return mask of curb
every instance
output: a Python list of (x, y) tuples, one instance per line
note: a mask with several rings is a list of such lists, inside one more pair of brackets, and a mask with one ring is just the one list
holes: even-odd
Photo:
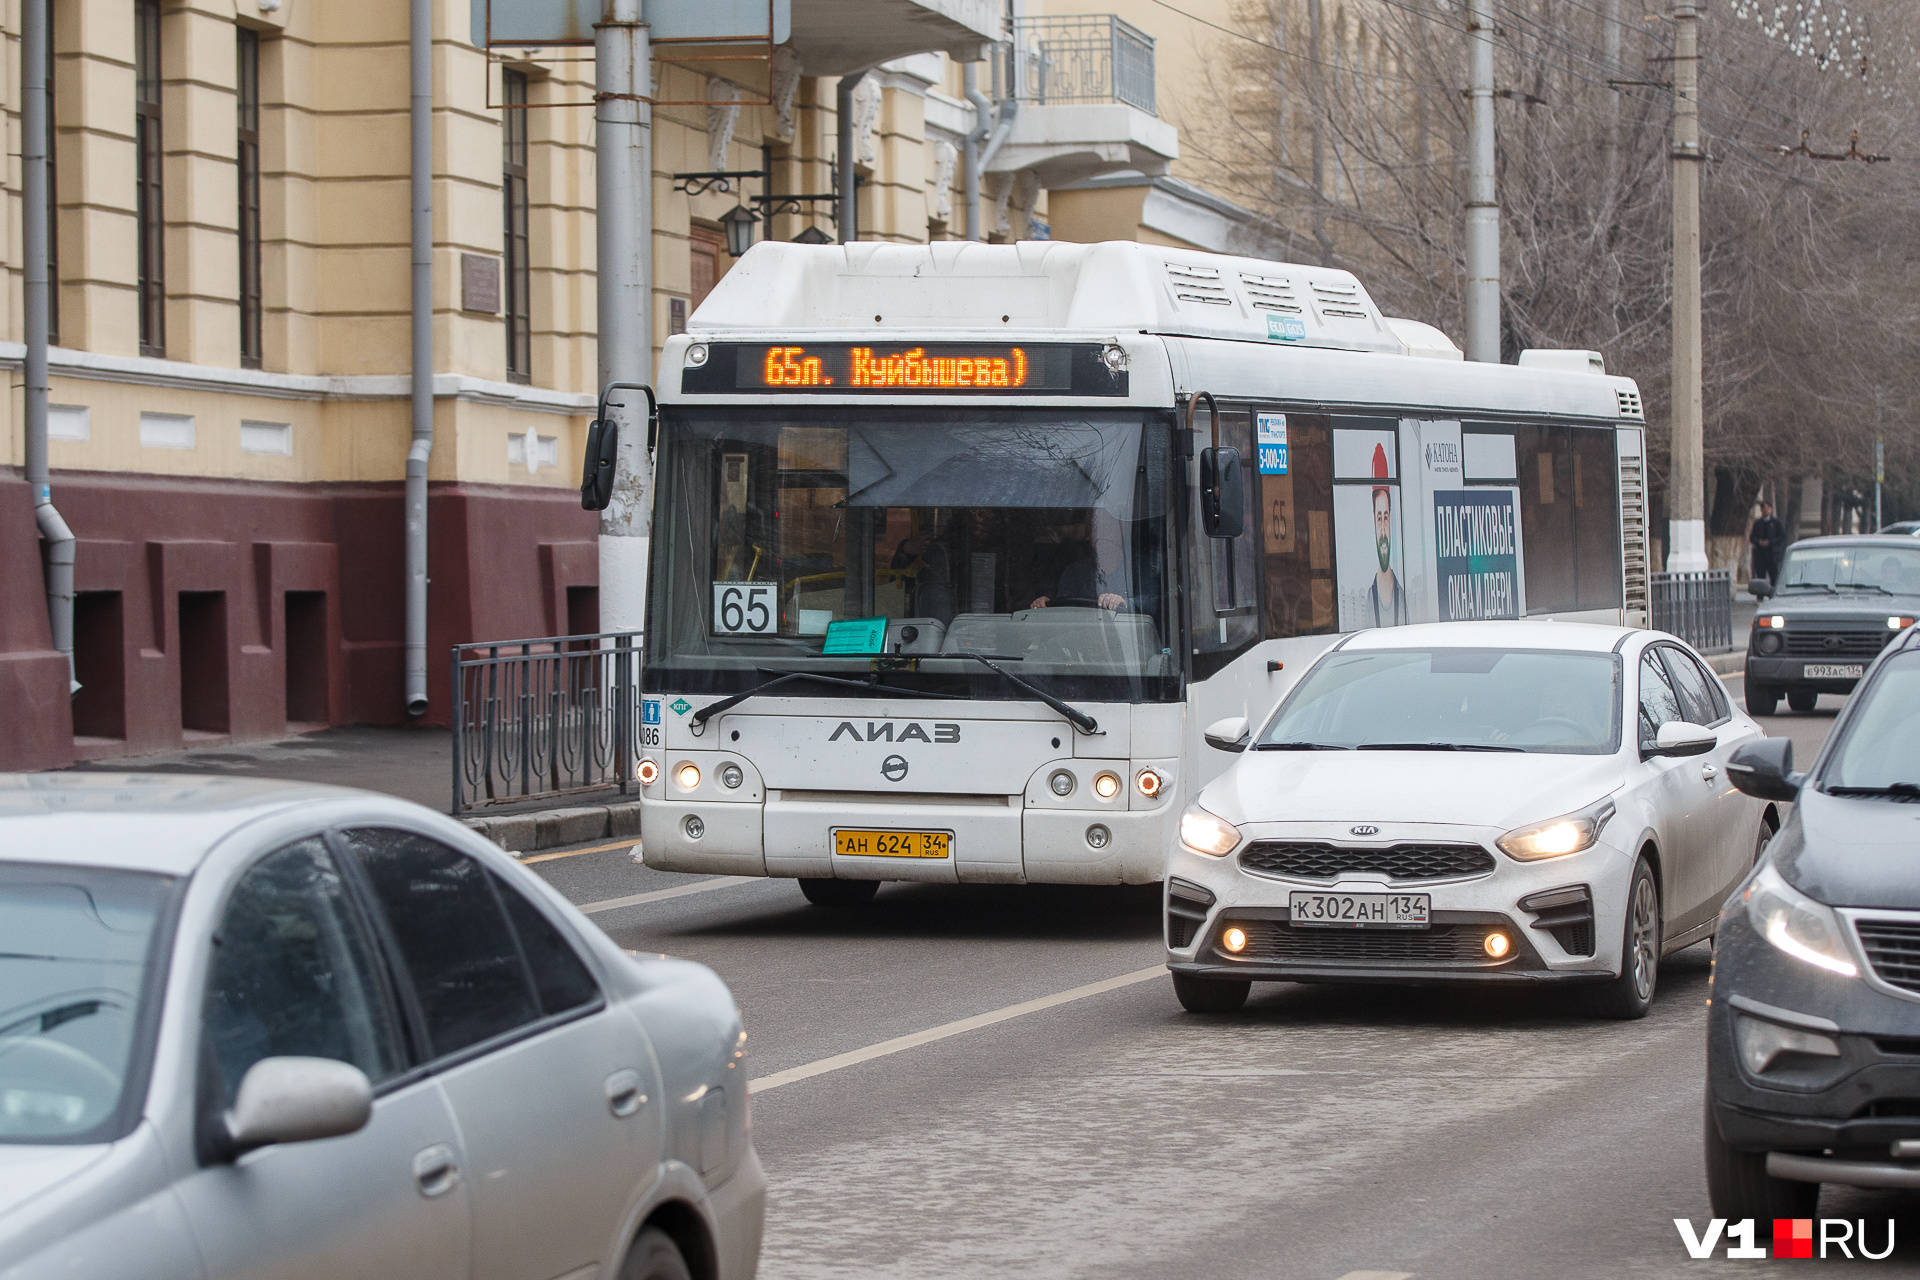
[(465, 825), (506, 850), (523, 853), (607, 837), (638, 837), (640, 830), (640, 804), (636, 801), (615, 804), (559, 808), (493, 817), (461, 819)]
[(1707, 663), (1718, 675), (1743, 674), (1745, 655), (1743, 651), (1713, 655), (1705, 655)]

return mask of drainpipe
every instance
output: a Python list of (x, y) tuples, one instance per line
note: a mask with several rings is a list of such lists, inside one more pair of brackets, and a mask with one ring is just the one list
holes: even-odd
[(426, 662), (428, 585), (427, 568), (427, 517), (428, 465), (433, 443), (432, 238), (432, 141), (431, 0), (410, 0), (411, 406), (412, 431), (405, 472), (405, 698), (407, 715), (421, 717), (428, 709)]
[(867, 72), (861, 71), (841, 78), (837, 83), (836, 100), (839, 211), (838, 227), (840, 244), (850, 243), (858, 239), (857, 206), (857, 178), (854, 166), (854, 130), (852, 114), (852, 94)]
[(978, 150), (991, 131), (992, 111), (990, 101), (977, 89), (976, 64), (969, 62), (962, 66), (963, 95), (975, 108), (976, 120), (974, 128), (968, 131), (963, 140), (963, 154), (965, 193), (965, 240), (977, 242), (983, 239), (981, 227), (981, 167)]
[(25, 260), (24, 301), (26, 333), (25, 380), (25, 474), (32, 493), (37, 527), (46, 544), (46, 590), (52, 644), (68, 660), (70, 696), (80, 690), (73, 668), (73, 617), (76, 538), (51, 501), (47, 435), (49, 388), (48, 357), (48, 145), (46, 83), (49, 30), (49, 0), (24, 0), (22, 17), (23, 103), (23, 252)]

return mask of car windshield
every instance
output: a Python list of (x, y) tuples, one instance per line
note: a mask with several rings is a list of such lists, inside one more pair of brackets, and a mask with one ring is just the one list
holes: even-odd
[(1511, 750), (1556, 754), (1609, 754), (1619, 748), (1618, 667), (1612, 654), (1451, 648), (1334, 653), (1315, 666), (1289, 696), (1257, 746), (1268, 749), (1403, 747)]
[(1780, 574), (1780, 589), (1821, 592), (1853, 590), (1876, 594), (1920, 595), (1920, 547), (1879, 544), (1818, 544), (1790, 549)]
[[(883, 652), (915, 660), (885, 678), (889, 687), (993, 697), (1019, 696), (997, 675), (962, 654), (984, 654), (1027, 682), (1058, 696), (1140, 699), (1166, 696), (1179, 667), (1169, 636), (1166, 497), (1171, 434), (1139, 415), (1102, 411), (756, 409), (665, 414), (656, 520), (657, 564), (648, 647), (648, 688), (732, 693), (794, 669), (865, 678), (870, 658), (822, 655), (829, 626), (842, 620), (885, 618)], [(781, 696), (833, 696), (847, 691), (819, 681), (784, 684)]]
[(175, 881), (163, 876), (95, 868), (0, 862), (0, 1143), (104, 1141), (114, 1137), (127, 1083), (140, 1077), (145, 1048), (138, 1043), (154, 954)]
[(1860, 693), (1820, 778), (1822, 788), (1899, 788), (1903, 784), (1920, 790), (1920, 652), (1910, 651), (1890, 656), (1871, 684)]

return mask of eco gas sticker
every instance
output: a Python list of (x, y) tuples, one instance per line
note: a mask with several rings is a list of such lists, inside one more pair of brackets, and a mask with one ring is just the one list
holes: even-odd
[(678, 698), (670, 705), (677, 715), (683, 715), (692, 708), (692, 705), (683, 698)]
[(1270, 314), (1267, 318), (1268, 331), (1267, 335), (1270, 340), (1293, 342), (1303, 341), (1306, 336), (1304, 321), (1298, 317), (1275, 315)]

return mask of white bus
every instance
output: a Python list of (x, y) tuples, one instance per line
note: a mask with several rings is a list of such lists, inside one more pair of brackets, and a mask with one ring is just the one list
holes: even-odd
[(648, 611), (643, 650), (642, 841), (648, 866), (690, 872), (798, 878), (813, 902), (862, 902), (881, 881), (1135, 883), (1156, 882), (1185, 800), (1233, 758), (1202, 746), (1202, 727), (1228, 714), (1259, 718), (1307, 662), (1344, 631), (1411, 622), (1529, 616), (1644, 624), (1646, 580), (1640, 396), (1589, 352), (1527, 352), (1516, 366), (1467, 363), (1437, 329), (1384, 317), (1351, 273), (1122, 242), (809, 246), (762, 243), (743, 257), (662, 353)]

